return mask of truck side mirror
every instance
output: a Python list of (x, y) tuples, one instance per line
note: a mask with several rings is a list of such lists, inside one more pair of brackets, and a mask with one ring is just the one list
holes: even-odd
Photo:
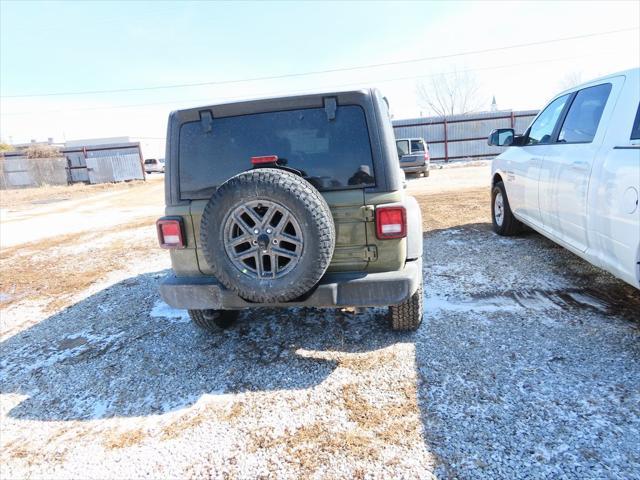
[(488, 145), (493, 146), (498, 146), (500, 147), (513, 145), (512, 144), (515, 136), (514, 129), (508, 128), (503, 128), (501, 129), (494, 129), (491, 133), (488, 138)]

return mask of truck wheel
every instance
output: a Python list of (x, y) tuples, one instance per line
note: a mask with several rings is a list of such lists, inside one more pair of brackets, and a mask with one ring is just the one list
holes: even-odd
[(389, 307), (390, 321), (392, 330), (399, 331), (416, 330), (421, 324), (423, 317), (423, 281), (421, 281), (419, 286), (415, 293), (403, 303)]
[(494, 233), (504, 236), (510, 236), (515, 235), (521, 232), (523, 226), (521, 222), (515, 218), (510, 208), (504, 184), (500, 181), (495, 184), (492, 190), (491, 203), (492, 221)]
[(207, 309), (205, 310), (188, 310), (188, 313), (193, 323), (200, 328), (206, 330), (214, 332), (227, 328), (234, 324), (238, 317), (239, 311), (235, 310), (219, 310)]
[(335, 244), (335, 229), (330, 209), (321, 194), (308, 182), (299, 176), (290, 172), (273, 168), (261, 168), (240, 173), (221, 185), (205, 207), (202, 218), (200, 238), (206, 261), (220, 282), (245, 300), (263, 303), (285, 302), (300, 297), (314, 287), (326, 271), (332, 258)]

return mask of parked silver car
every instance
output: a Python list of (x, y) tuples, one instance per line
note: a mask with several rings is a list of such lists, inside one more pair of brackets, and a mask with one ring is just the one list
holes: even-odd
[(405, 138), (396, 140), (396, 144), (401, 167), (405, 173), (422, 175), (426, 177), (429, 176), (430, 158), (427, 142), (421, 138)]

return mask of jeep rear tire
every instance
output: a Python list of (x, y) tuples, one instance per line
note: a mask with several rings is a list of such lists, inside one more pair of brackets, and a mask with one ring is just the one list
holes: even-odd
[(227, 328), (234, 324), (238, 317), (239, 311), (235, 310), (218, 310), (209, 309), (205, 310), (188, 310), (188, 313), (193, 323), (201, 329), (214, 332)]
[(416, 330), (422, 322), (423, 316), (423, 280), (421, 280), (416, 292), (403, 303), (389, 307), (390, 322), (392, 330), (401, 331)]
[(222, 284), (247, 301), (266, 303), (286, 302), (298, 298), (314, 287), (326, 271), (332, 258), (335, 244), (335, 229), (330, 209), (323, 197), (311, 184), (294, 173), (274, 168), (260, 168), (238, 174), (219, 187), (207, 204), (202, 215), (200, 239), (206, 261)]

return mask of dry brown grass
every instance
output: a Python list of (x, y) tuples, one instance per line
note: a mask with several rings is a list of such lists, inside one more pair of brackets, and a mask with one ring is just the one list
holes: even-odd
[(141, 443), (146, 438), (146, 434), (140, 427), (135, 429), (122, 432), (113, 431), (109, 433), (104, 443), (105, 448), (110, 449), (117, 449), (129, 447)]
[(17, 245), (0, 249), (0, 258), (7, 258), (15, 255), (19, 253), (32, 252), (40, 252), (59, 247), (68, 246), (81, 243), (100, 238), (106, 234), (116, 230), (119, 231), (133, 230), (138, 228), (147, 227), (155, 233), (155, 222), (158, 218), (154, 216), (152, 217), (142, 217), (123, 224), (101, 229), (94, 229), (90, 231), (84, 231), (66, 234), (58, 235), (40, 240), (24, 243)]
[(414, 194), (421, 207), (423, 220), (423, 231), (428, 231), (453, 227), (471, 223), (485, 223), (491, 221), (490, 204), (490, 192), (488, 188), (463, 189), (456, 192), (449, 192), (426, 194)]
[(358, 432), (348, 431), (332, 431), (327, 424), (320, 422), (315, 422), (292, 431), (287, 431), (284, 435), (273, 438), (266, 430), (252, 433), (252, 442), (249, 446), (250, 451), (254, 452), (260, 449), (267, 449), (280, 448), (284, 450), (288, 460), (298, 465), (300, 475), (309, 475), (314, 473), (320, 466), (329, 464), (338, 453), (347, 454), (356, 459), (373, 459), (379, 451), (368, 436)]
[[(23, 461), (30, 465), (47, 463), (50, 464), (60, 463), (64, 461), (67, 453), (65, 449), (57, 451), (51, 451), (45, 452), (41, 449), (31, 448), (23, 443), (15, 445), (18, 442), (12, 442), (3, 447), (0, 453), (0, 465), (10, 459), (22, 460)], [(4, 478), (4, 476), (0, 476), (0, 478)]]
[(376, 404), (371, 403), (365, 396), (360, 393), (357, 384), (349, 384), (342, 387), (342, 399), (349, 419), (358, 425), (360, 429), (369, 432), (384, 444), (410, 444), (420, 440), (420, 432), (419, 409), (417, 404), (416, 389), (414, 382), (410, 382), (400, 385), (398, 398), (394, 403)]
[(167, 425), (162, 429), (161, 440), (169, 440), (177, 438), (184, 432), (196, 428), (207, 421), (225, 421), (229, 422), (243, 414), (245, 410), (245, 405), (241, 402), (234, 402), (229, 411), (227, 411), (216, 406), (210, 405), (198, 411), (194, 414), (190, 413), (181, 416), (177, 419)]
[(187, 414), (180, 417), (163, 428), (160, 438), (165, 441), (174, 439), (180, 436), (184, 432), (196, 428), (206, 421), (209, 417), (202, 412), (195, 415)]
[(241, 416), (245, 411), (245, 407), (243, 403), (239, 402), (235, 402), (232, 406), (228, 413), (223, 414), (223, 419), (227, 421), (230, 421)]
[(144, 242), (128, 242), (122, 239), (117, 239), (95, 250), (76, 253), (72, 247), (87, 244), (105, 235), (104, 231), (81, 232), (7, 248), (0, 251), (0, 291), (11, 296), (0, 304), (4, 307), (24, 299), (36, 299), (44, 301), (49, 311), (65, 306), (73, 295), (87, 288), (110, 272), (124, 268), (132, 261), (155, 250), (160, 253), (155, 241), (154, 217), (146, 217), (108, 229), (120, 233), (148, 227), (149, 233)]
[(376, 351), (364, 353), (362, 354), (340, 355), (338, 359), (338, 364), (340, 367), (347, 368), (354, 371), (369, 371), (376, 368), (391, 368), (399, 363), (396, 355), (389, 351), (384, 351)]
[(32, 188), (9, 190), (4, 190), (0, 192), (0, 203), (3, 208), (14, 208), (24, 206), (30, 206), (35, 202), (41, 202), (65, 200), (82, 197), (105, 191), (115, 191), (126, 190), (138, 187), (146, 183), (142, 181), (127, 182), (100, 184), (92, 185), (78, 184), (63, 186), (45, 186), (36, 188)]
[(313, 475), (321, 466), (329, 464), (338, 456), (347, 457), (352, 460), (369, 461), (380, 458), (381, 450), (390, 445), (410, 447), (421, 441), (421, 426), (416, 397), (415, 383), (407, 382), (400, 385), (396, 391), (397, 401), (374, 405), (362, 394), (357, 384), (349, 384), (342, 387), (336, 407), (345, 409), (349, 419), (357, 426), (349, 430), (335, 430), (332, 424), (318, 421), (302, 426), (294, 431), (287, 430), (284, 435), (273, 436), (271, 430), (265, 429), (253, 432), (249, 448), (251, 452), (261, 449), (277, 449), (285, 453), (287, 461), (297, 466), (299, 476)]

